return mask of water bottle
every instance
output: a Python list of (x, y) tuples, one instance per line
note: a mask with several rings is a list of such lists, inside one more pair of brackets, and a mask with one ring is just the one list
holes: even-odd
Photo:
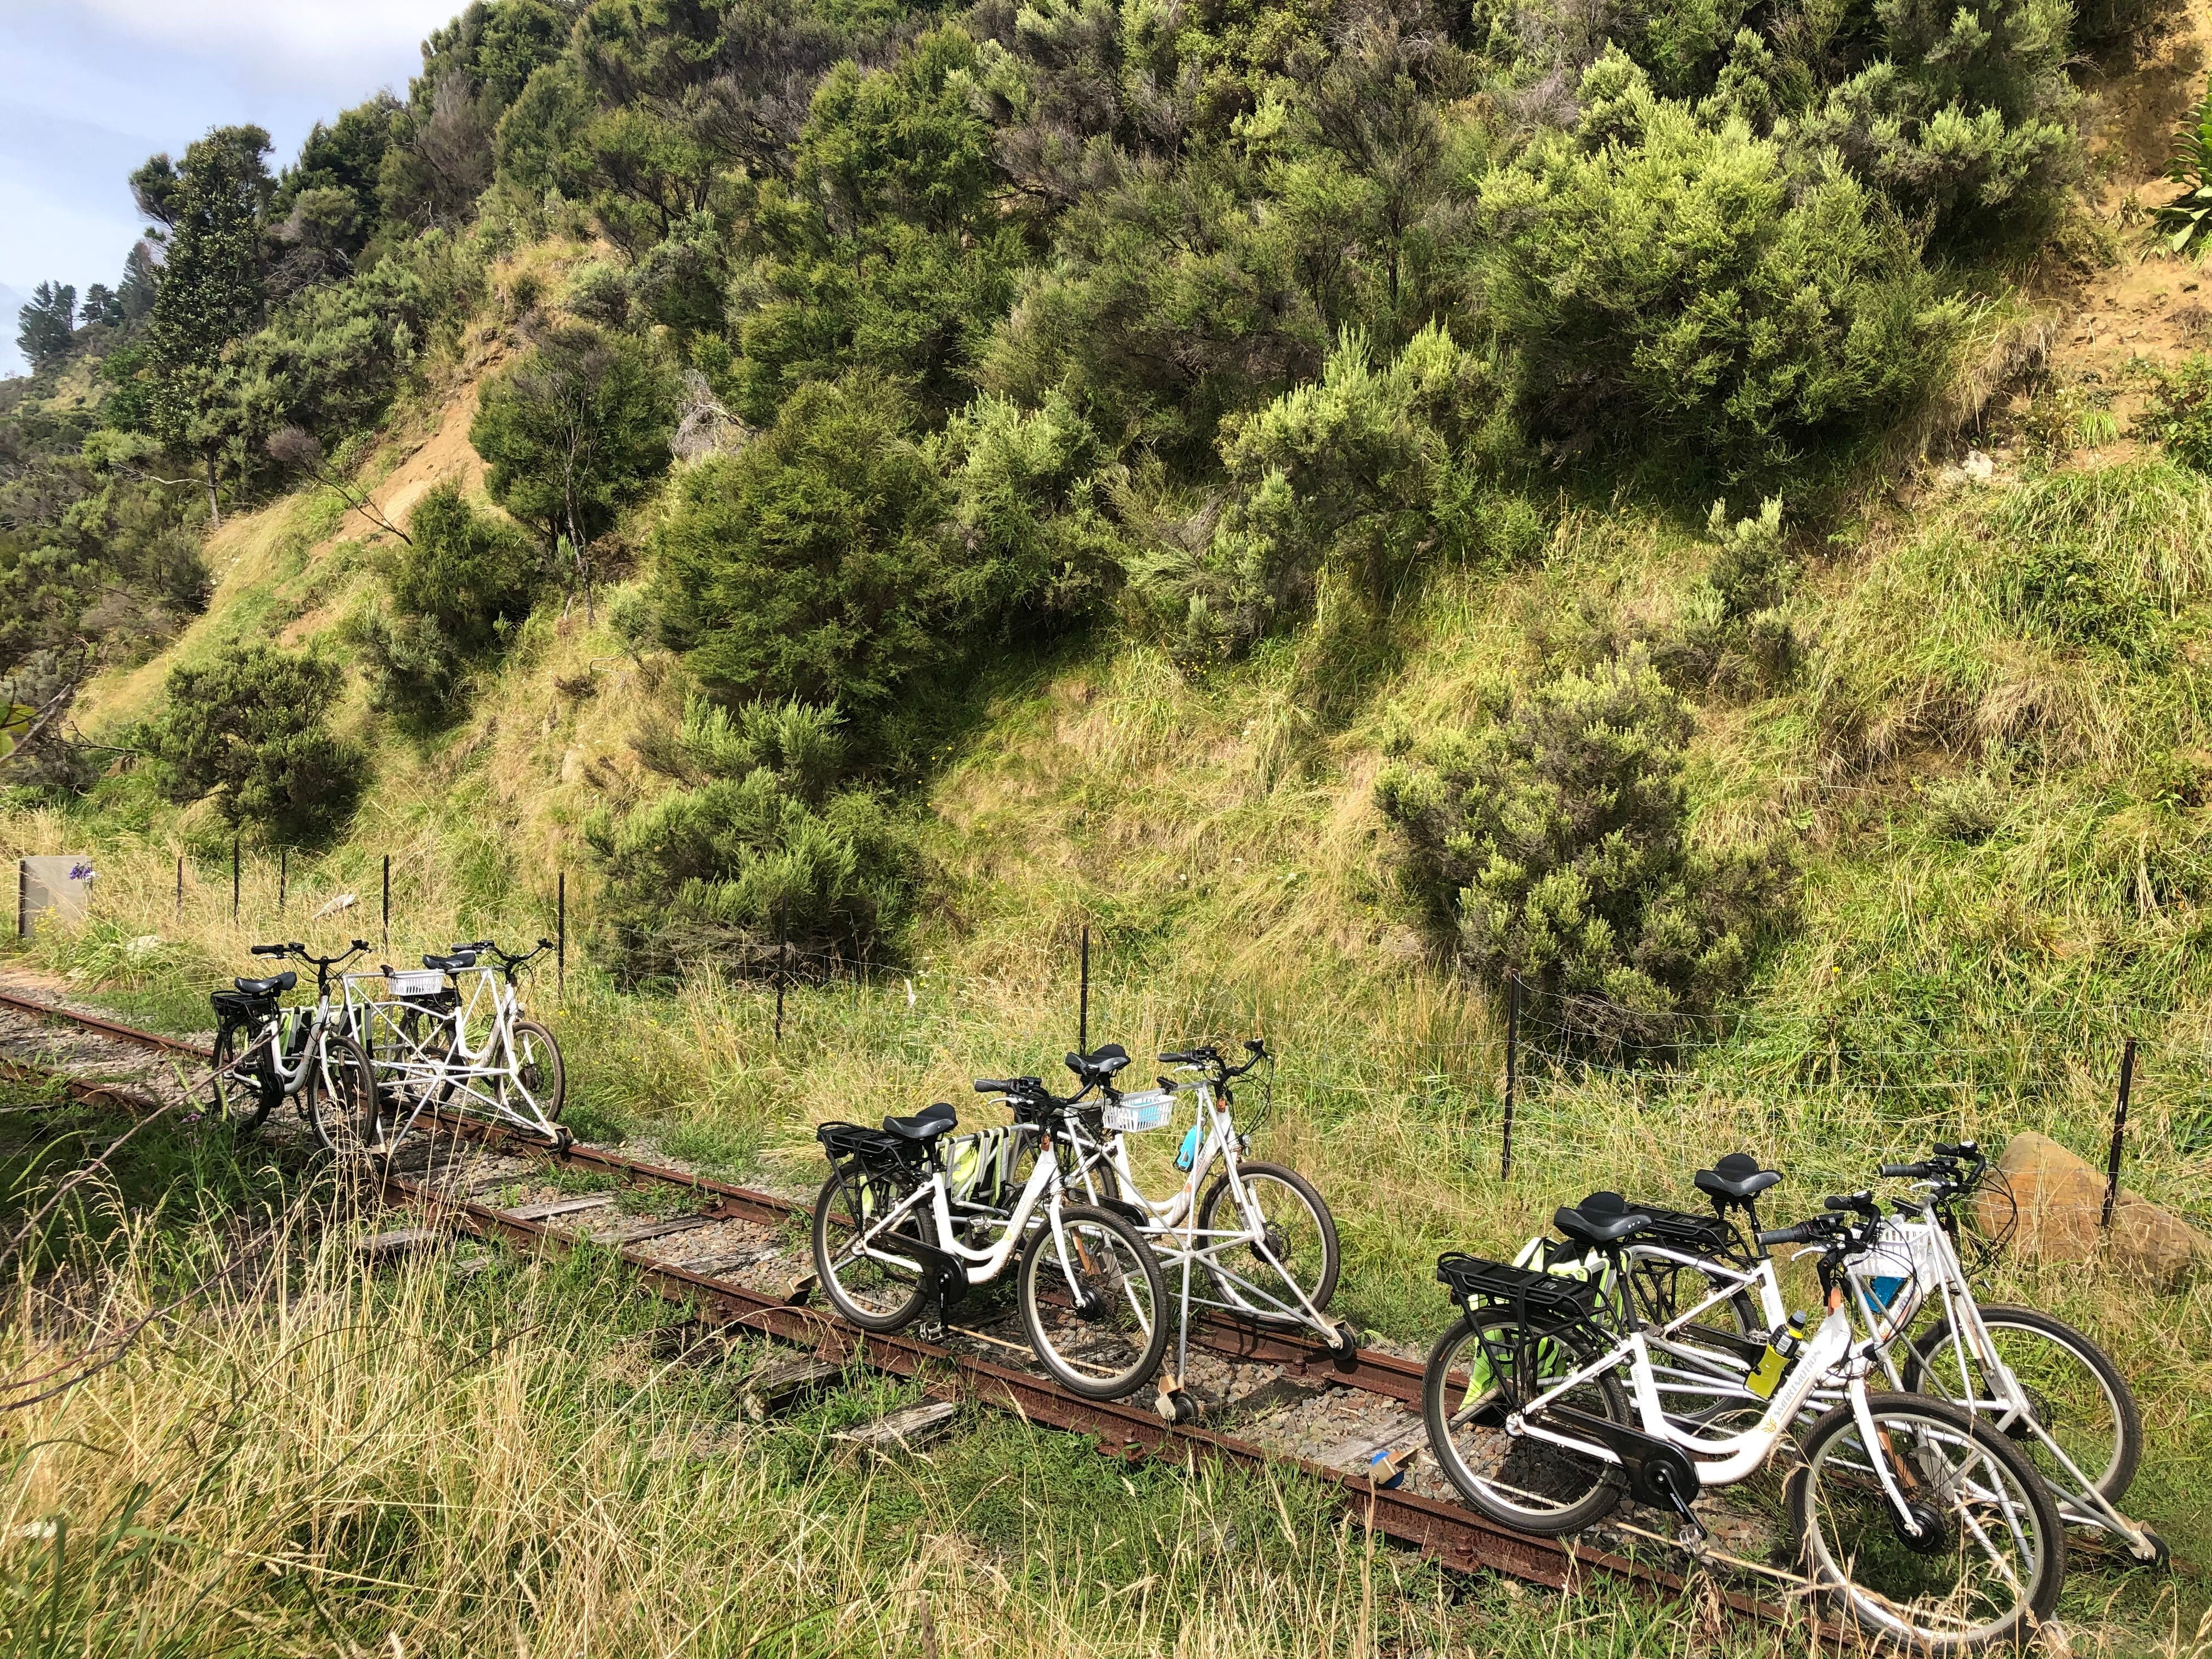
[(1175, 1159), (1175, 1165), (1180, 1170), (1187, 1173), (1193, 1168), (1198, 1153), (1200, 1139), (1200, 1126), (1194, 1122), (1187, 1133)]

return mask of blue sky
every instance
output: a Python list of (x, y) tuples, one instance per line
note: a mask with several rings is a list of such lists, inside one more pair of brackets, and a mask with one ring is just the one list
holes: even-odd
[(466, 0), (0, 0), (0, 373), (15, 368), (15, 312), (39, 280), (114, 283), (140, 225), (125, 181), (128, 173), (156, 150), (177, 154), (212, 125), (255, 122), (271, 132), (277, 165), (289, 160), (313, 124), (388, 85), (400, 92), (418, 67), (422, 36), (456, 13)]

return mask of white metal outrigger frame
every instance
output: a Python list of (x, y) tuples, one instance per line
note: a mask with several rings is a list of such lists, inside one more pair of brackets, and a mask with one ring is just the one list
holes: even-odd
[[(351, 975), (343, 977), (349, 1022), (374, 1071), (379, 1090), (405, 1114), (386, 1130), (382, 1152), (394, 1152), (426, 1110), (451, 1107), (531, 1133), (559, 1147), (568, 1143), (568, 1133), (551, 1119), (524, 1079), (524, 1060), (514, 1046), (514, 1029), (523, 1017), (517, 988), (497, 967), (474, 963), (465, 968)], [(458, 1003), (451, 1011), (434, 1006), (429, 999), (443, 992), (448, 975)], [(483, 1036), (473, 1045), (468, 1041), (471, 1024), (481, 1020)], [(464, 975), (474, 981), (464, 991)]]
[[(1178, 1066), (1192, 1079), (1163, 1091), (1120, 1097), (1101, 1112), (1102, 1133), (1094, 1139), (1075, 1117), (1064, 1120), (1060, 1133), (1070, 1144), (1071, 1182), (1079, 1182), (1090, 1203), (1118, 1209), (1134, 1224), (1168, 1272), (1181, 1268), (1176, 1358), (1171, 1372), (1164, 1371), (1158, 1404), (1162, 1415), (1176, 1421), (1194, 1420), (1198, 1409), (1183, 1388), (1193, 1307), (1215, 1309), (1252, 1318), (1304, 1326), (1317, 1334), (1343, 1363), (1356, 1356), (1356, 1340), (1351, 1328), (1316, 1306), (1274, 1255), (1267, 1219), (1242, 1177), (1239, 1161), (1246, 1143), (1234, 1125), (1231, 1104), (1202, 1066)], [(1146, 1109), (1187, 1091), (1195, 1097), (1197, 1147), (1182, 1186), (1164, 1199), (1154, 1202), (1137, 1185), (1122, 1125), (1141, 1121)], [(1202, 1229), (1196, 1224), (1200, 1193), (1217, 1159), (1221, 1163), (1240, 1225)], [(1225, 1258), (1245, 1248), (1273, 1269), (1279, 1285), (1273, 1291), (1237, 1271)], [(1224, 1294), (1218, 1298), (1194, 1291), (1194, 1271), (1201, 1269)]]

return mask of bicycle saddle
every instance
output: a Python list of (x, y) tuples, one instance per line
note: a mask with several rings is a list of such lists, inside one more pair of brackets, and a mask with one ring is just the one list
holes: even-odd
[(296, 971), (287, 969), (272, 977), (255, 980), (234, 979), (233, 983), (240, 994), (252, 997), (262, 997), (287, 992), (294, 988), (298, 981)]
[(422, 959), (423, 966), (427, 969), (450, 973), (469, 969), (476, 965), (475, 952), (469, 951), (447, 956), (424, 955)]
[(1651, 1227), (1653, 1219), (1645, 1212), (1628, 1209), (1625, 1200), (1617, 1193), (1602, 1191), (1589, 1194), (1579, 1206), (1560, 1206), (1553, 1219), (1555, 1229), (1571, 1240), (1592, 1246), (1615, 1245)]
[(1110, 1079), (1131, 1062), (1131, 1057), (1119, 1043), (1109, 1043), (1086, 1055), (1071, 1052), (1066, 1055), (1066, 1066), (1087, 1085)]
[(1747, 1204), (1759, 1194), (1778, 1183), (1783, 1178), (1780, 1172), (1761, 1169), (1757, 1161), (1746, 1152), (1732, 1152), (1717, 1160), (1714, 1169), (1697, 1170), (1692, 1181), (1698, 1189), (1714, 1199)]
[(913, 1115), (906, 1117), (886, 1117), (883, 1121), (884, 1131), (894, 1136), (918, 1143), (927, 1143), (957, 1126), (955, 1109), (947, 1103), (933, 1103)]

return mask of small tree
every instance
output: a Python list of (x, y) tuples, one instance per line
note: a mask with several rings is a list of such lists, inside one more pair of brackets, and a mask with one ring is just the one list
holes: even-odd
[(180, 805), (213, 795), (226, 821), (234, 827), (251, 821), (286, 837), (312, 837), (326, 832), (350, 811), (362, 780), (363, 757), (330, 731), (326, 717), (339, 687), (339, 670), (331, 663), (258, 645), (234, 647), (210, 663), (175, 667), (167, 678), (167, 710), (142, 732), (141, 746), (155, 757), (164, 793)]
[(74, 287), (43, 281), (34, 289), (32, 301), (20, 309), (17, 343), (33, 370), (40, 370), (66, 356), (73, 344), (76, 295)]
[(1758, 940), (1789, 916), (1796, 878), (1790, 863), (1770, 848), (1713, 852), (1691, 842), (1682, 770), (1692, 717), (1640, 653), (1496, 699), (1484, 725), (1437, 733), (1418, 759), (1396, 761), (1378, 781), (1378, 804), (1404, 836), (1403, 879), (1453, 937), (1461, 960), (1498, 988), (1516, 979), (1572, 1042), (1610, 1049), (1674, 1047), (1686, 1037), (1680, 1016), (1705, 1012), (1743, 985)]
[(580, 325), (555, 331), (520, 363), (484, 388), (470, 434), (471, 444), (491, 466), (487, 485), (494, 500), (543, 535), (550, 550), (564, 544), (574, 581), (588, 593), (590, 544), (668, 468), (678, 410), (677, 385), (670, 369), (647, 342)]
[(220, 524), (216, 465), (224, 434), (217, 413), (224, 396), (220, 362), (228, 343), (258, 327), (263, 320), (263, 216), (275, 185), (263, 161), (271, 146), (266, 131), (251, 125), (216, 129), (188, 149), (181, 167), (157, 155), (131, 176), (141, 210), (168, 228), (167, 252), (154, 300), (146, 343), (155, 378), (150, 410), (156, 434), (173, 447), (203, 457), (210, 519)]

